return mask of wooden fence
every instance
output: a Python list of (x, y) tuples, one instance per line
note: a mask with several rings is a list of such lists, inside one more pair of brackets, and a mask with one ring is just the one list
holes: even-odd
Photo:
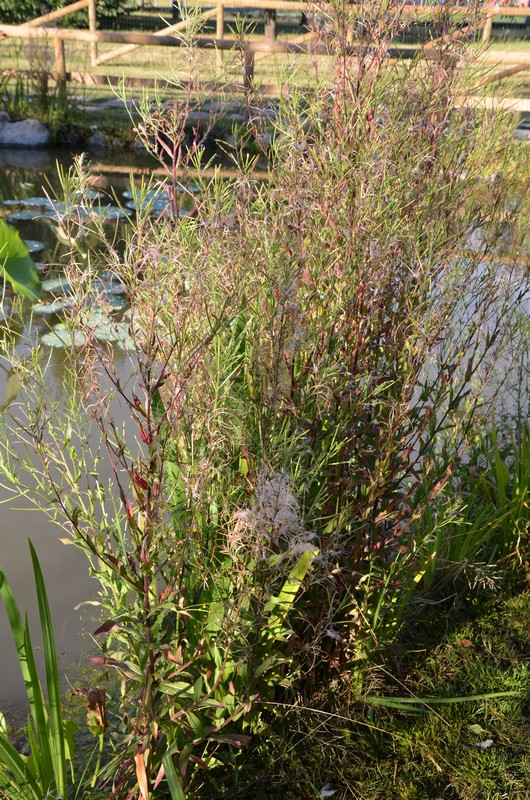
[[(144, 46), (182, 47), (185, 41), (174, 34), (185, 30), (190, 21), (184, 20), (151, 34), (142, 33), (99, 31), (97, 27), (96, 0), (76, 0), (78, 1), (20, 25), (0, 25), (0, 38), (51, 39), (55, 42), (55, 77), (59, 92), (64, 92), (68, 79), (91, 83), (113, 82), (111, 76), (89, 74), (69, 73), (66, 66), (65, 41), (86, 42), (90, 47), (91, 66), (96, 67)], [(241, 52), (243, 86), (249, 86), (253, 82), (255, 60), (282, 53), (329, 55), (329, 46), (320, 40), (317, 32), (310, 32), (286, 41), (276, 41), (273, 27), (269, 27), (269, 36), (264, 40), (249, 40), (244, 43), (225, 37), (225, 9), (261, 9), (271, 14), (279, 10), (310, 12), (311, 5), (300, 0), (186, 0), (186, 6), (204, 8), (192, 16), (194, 27), (212, 18), (216, 19), (216, 37), (196, 36), (192, 40), (195, 47), (214, 49), (220, 62), (225, 51), (237, 49)], [(491, 74), (487, 80), (493, 82), (530, 69), (530, 52), (491, 51), (482, 56), (488, 61), (502, 65), (501, 70)], [(504, 7), (488, 3), (484, 14), (483, 40), (490, 39), (492, 19), (496, 16), (530, 16), (530, 7)], [(443, 13), (459, 14), (466, 10), (453, 5), (449, 10), (440, 4), (427, 6), (405, 5), (399, 11), (404, 15), (420, 18), (432, 18)], [(89, 30), (52, 27), (52, 23), (68, 15), (88, 8)], [(388, 50), (388, 59), (410, 59), (417, 55), (417, 47), (395, 47)], [(515, 98), (506, 102), (516, 111), (530, 111), (530, 99)], [(313, 9), (323, 16), (333, 12), (333, 5), (320, 4)], [(97, 47), (101, 43), (113, 43), (121, 46), (100, 54)], [(422, 49), (426, 57), (438, 57), (432, 43)], [(153, 81), (142, 79), (129, 79), (133, 86), (152, 85)], [(347, 7), (352, 15), (362, 13), (364, 7), (353, 4)], [(459, 98), (459, 103), (474, 104), (480, 101), (476, 98)], [(496, 105), (495, 98), (486, 98), (486, 105)], [(355, 55), (356, 49), (353, 43), (349, 48), (350, 54)], [(455, 35), (461, 35), (464, 31), (457, 31)]]

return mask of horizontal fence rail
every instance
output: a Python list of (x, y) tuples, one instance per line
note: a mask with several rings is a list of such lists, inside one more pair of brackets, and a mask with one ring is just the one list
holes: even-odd
[[(182, 20), (152, 33), (102, 31), (97, 29), (96, 0), (78, 0), (69, 5), (19, 25), (0, 25), (0, 38), (51, 39), (55, 44), (55, 79), (61, 92), (65, 92), (66, 81), (71, 80), (90, 84), (117, 83), (117, 77), (66, 71), (65, 41), (85, 42), (90, 46), (91, 64), (95, 67), (113, 60), (144, 46), (181, 47), (185, 45), (215, 50), (219, 66), (226, 51), (237, 51), (241, 53), (243, 86), (250, 86), (253, 81), (255, 61), (278, 54), (310, 54), (316, 56), (330, 55), (332, 46), (319, 39), (317, 31), (310, 31), (285, 42), (275, 39), (274, 25), (265, 40), (248, 40), (244, 42), (224, 36), (225, 10), (230, 9), (261, 9), (270, 15), (279, 10), (299, 11), (308, 14), (317, 14), (323, 18), (334, 11), (331, 3), (314, 6), (299, 0), (186, 0), (186, 7), (196, 7), (198, 12), (192, 16), (194, 26), (216, 18), (216, 35), (179, 38), (178, 34), (186, 30), (190, 20)], [(485, 61), (499, 65), (503, 69), (488, 76), (486, 82), (494, 82), (530, 69), (530, 52), (490, 51), (481, 56)], [(388, 12), (424, 20), (436, 18), (443, 14), (461, 15), (466, 12), (466, 6), (451, 5), (448, 9), (442, 2), (435, 5), (406, 5)], [(495, 16), (530, 16), (530, 6), (505, 7), (488, 3), (484, 6), (483, 23), (483, 40), (487, 40), (491, 33), (491, 23)], [(53, 27), (51, 23), (83, 9), (88, 9), (89, 30)], [(390, 47), (386, 54), (389, 62), (395, 59), (411, 59), (418, 56), (418, 47)], [(520, 111), (529, 111), (530, 100), (516, 99), (502, 99), (502, 105)], [(438, 58), (435, 40), (421, 47), (422, 57)], [(156, 82), (147, 79), (133, 78), (124, 81), (124, 85), (151, 86)], [(352, 16), (366, 13), (366, 6), (353, 4), (346, 8)], [(113, 43), (120, 46), (101, 54), (97, 51), (100, 43)], [(459, 37), (466, 35), (468, 28), (464, 26), (452, 36)], [(495, 98), (486, 98), (491, 107), (501, 103)], [(355, 56), (357, 47), (353, 44), (347, 49), (350, 55)]]

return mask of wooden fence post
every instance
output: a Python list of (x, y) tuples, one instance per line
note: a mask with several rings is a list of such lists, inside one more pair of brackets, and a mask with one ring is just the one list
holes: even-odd
[[(91, 33), (96, 33), (97, 28), (96, 7), (96, 0), (89, 0), (88, 10), (89, 22), (89, 29)], [(98, 50), (97, 42), (93, 41), (95, 42), (91, 42), (90, 48), (91, 58), (91, 64), (94, 68), (97, 64)]]
[(486, 19), (483, 30), (482, 41), (485, 43), (489, 42), (491, 36), (493, 19), (497, 7), (490, 4), (489, 8), (486, 9)]
[(265, 29), (264, 31), (266, 40), (272, 41), (276, 40), (276, 28), (277, 14), (276, 10), (270, 9), (265, 9)]
[[(218, 0), (217, 5), (216, 28), (216, 39), (221, 40), (224, 38), (224, 4), (223, 0)], [(217, 50), (217, 65), (219, 70), (221, 70), (223, 65), (223, 50)]]
[(64, 106), (66, 98), (66, 75), (65, 52), (65, 45), (64, 41), (60, 36), (56, 35), (55, 38), (55, 49), (56, 71), (55, 78), (56, 80), (58, 101), (60, 106)]
[(254, 60), (255, 54), (247, 42), (244, 48), (243, 57), (244, 55), (243, 70), (243, 82), (246, 89), (251, 88), (254, 81)]

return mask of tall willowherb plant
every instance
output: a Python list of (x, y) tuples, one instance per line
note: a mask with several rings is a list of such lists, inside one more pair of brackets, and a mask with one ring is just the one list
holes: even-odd
[[(73, 255), (65, 268), (73, 291), (64, 324), (70, 332), (71, 400), (66, 412), (50, 408), (39, 360), (8, 353), (26, 391), (10, 425), (38, 460), (2, 439), (2, 472), (15, 490), (36, 497), (90, 557), (108, 616), (95, 633), (103, 648), (97, 663), (115, 668), (121, 677), (123, 724), (115, 733), (116, 751), (104, 790), (123, 798), (199, 790), (204, 769), (229, 764), (234, 751), (248, 743), (263, 699), (323, 661), (363, 667), (396, 634), (409, 598), (433, 564), (432, 534), (417, 524), (438, 501), (480, 423), (482, 409), (498, 391), (498, 362), (509, 342), (528, 279), (519, 266), (523, 251), (521, 163), (526, 153), (514, 149), (508, 119), (457, 103), (473, 75), (467, 64), (467, 45), (454, 35), (452, 8), (441, 9), (439, 37), (409, 62), (394, 61), (390, 43), (403, 20), (382, 1), (355, 9), (337, 4), (326, 33), (335, 64), (333, 87), (315, 84), (310, 96), (289, 84), (282, 93), (271, 149), (268, 182), (256, 182), (247, 155), (234, 156), (240, 168), (232, 181), (205, 178), (199, 143), (186, 151), (182, 138), (168, 144), (171, 215), (152, 215), (147, 186), (119, 248), (99, 229), (106, 271), (124, 286), (131, 305), (124, 318), (110, 323), (131, 353), (128, 372), (118, 365), (112, 348), (99, 340), (93, 312), (101, 281), (98, 267)], [(61, 218), (62, 239), (74, 243), (87, 231), (87, 217), (71, 213)], [(187, 191), (192, 166), (198, 187), (193, 215), (180, 216), (175, 198)], [(82, 171), (66, 187), (71, 209), (85, 202), (86, 187)], [(456, 20), (474, 22), (478, 10), (469, 4)], [(257, 108), (260, 87), (249, 88), (248, 107)], [(98, 462), (110, 465), (110, 482), (98, 477)], [(159, 119), (145, 118), (143, 131), (158, 131)], [(172, 118), (181, 137), (182, 117), (177, 107)], [(88, 438), (87, 417), (96, 424)]]
[[(264, 463), (288, 471), (308, 529), (318, 532), (324, 571), (306, 627), (300, 633), (309, 662), (324, 649), (361, 659), (394, 634), (409, 594), (431, 566), (432, 548), (424, 548), (415, 523), (442, 491), (480, 421), (480, 412), (499, 388), (499, 360), (510, 346), (527, 280), (521, 265), (525, 251), (524, 183), (528, 180), (527, 157), (512, 141), (509, 120), (477, 108), (460, 107), (457, 100), (481, 78), (466, 61), (468, 45), (455, 35), (451, 6), (439, 15), (439, 37), (410, 62), (389, 66), (390, 41), (398, 21), (388, 4), (368, 4), (359, 21), (347, 6), (338, 8), (328, 38), (337, 47), (335, 84), (307, 98), (285, 87), (272, 154), (271, 185), (257, 189), (247, 178), (244, 192), (253, 199), (232, 212), (232, 262), (252, 263), (253, 271), (241, 289), (250, 366), (246, 371), (245, 398), (250, 472), (258, 475)], [(468, 6), (458, 19), (460, 30), (477, 22), (478, 7)], [(348, 48), (353, 32), (356, 52)], [(311, 652), (309, 630), (315, 633)]]

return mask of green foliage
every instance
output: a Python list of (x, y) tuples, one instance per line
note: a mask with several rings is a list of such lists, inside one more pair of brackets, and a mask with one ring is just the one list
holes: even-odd
[(49, 10), (54, 10), (67, 4), (64, 0), (48, 0), (45, 11), (43, 11), (43, 3), (39, 0), (3, 0), (0, 10), (0, 22), (7, 24), (17, 24), (29, 21), (33, 18), (37, 17)]
[(115, 17), (127, 12), (136, 10), (138, 6), (135, 0), (97, 0), (97, 12), (104, 17)]
[(69, 764), (73, 785), (74, 725), (63, 722), (61, 705), (55, 643), (45, 587), (37, 556), (31, 542), (30, 547), (40, 619), (44, 655), (47, 695), (47, 702), (45, 702), (34, 657), (34, 653), (27, 618), (23, 620), (9, 584), (3, 572), (0, 572), (0, 591), (6, 610), (17, 651), (30, 709), (30, 717), (28, 721), (29, 756), (19, 754), (9, 740), (3, 718), (0, 733), (0, 791), (12, 800), (40, 800), (51, 793), (55, 793), (62, 798), (67, 798), (67, 770)]
[[(512, 372), (523, 372), (525, 339), (519, 328), (530, 278), (518, 265), (528, 245), (528, 152), (515, 151), (509, 118), (454, 106), (454, 98), (477, 86), (462, 40), (451, 37), (451, 15), (442, 14), (437, 54), (421, 51), (410, 65), (383, 61), (395, 29), (382, 2), (357, 25), (339, 4), (331, 20), (335, 70), (332, 91), (316, 79), (309, 100), (290, 80), (272, 109), (253, 86), (246, 96), (255, 135), (276, 111), (267, 183), (252, 178), (257, 159), (234, 150), (237, 177), (228, 181), (203, 169), (203, 131), (186, 140), (185, 125), (194, 86), (186, 79), (182, 104), (142, 103), (139, 133), (151, 151), (164, 154), (166, 209), (157, 212), (150, 185), (132, 190), (138, 212), (124, 233), (108, 231), (97, 218), (89, 223), (99, 238), (97, 260), (86, 250), (88, 179), (81, 159), (62, 180), (68, 210), (56, 231), (71, 253), (66, 270), (75, 313), (65, 311), (70, 385), (65, 387), (66, 409), (50, 414), (45, 377), (37, 357), (22, 359), (8, 340), (5, 351), (24, 389), (18, 420), (33, 448), (31, 458), (13, 444), (13, 433), (0, 438), (0, 469), (15, 491), (35, 499), (90, 558), (105, 619), (96, 632), (102, 650), (95, 663), (116, 670), (120, 679), (119, 717), (100, 790), (117, 797), (219, 795), (240, 751), (262, 727), (264, 707), (280, 692), (346, 669), (356, 698), (362, 697), (374, 663), (395, 640), (415, 600), (434, 588), (444, 565), (453, 559), (494, 559), (525, 539), (527, 474), (490, 441), (488, 470), (484, 466), (478, 432), (502, 389), (499, 378), (508, 347)], [(103, 267), (118, 274), (131, 306), (124, 315), (133, 352), (130, 377), (119, 371), (110, 346), (100, 344), (90, 324), (92, 298)], [(99, 476), (103, 457), (111, 468), (109, 482)], [(484, 686), (457, 694), (489, 695)], [(353, 35), (357, 45), (355, 63), (348, 48)], [(462, 11), (473, 22), (476, 9), (471, 4)]]
[(481, 586), (493, 585), (500, 575), (496, 563), (508, 559), (521, 558), (528, 548), (528, 530), (530, 515), (529, 429), (526, 421), (517, 418), (505, 425), (494, 421), (489, 427), (476, 433), (463, 461), (431, 506), (427, 508), (417, 524), (417, 535), (425, 544), (425, 554), (430, 553), (430, 560), (422, 579), (422, 586), (432, 591), (446, 591), (448, 583), (454, 588), (462, 585)]
[[(27, 617), (23, 620), (17, 603), (5, 574), (0, 570), (0, 592), (6, 611), (17, 652), (30, 711), (27, 728), (29, 754), (20, 754), (11, 742), (4, 716), (0, 712), (0, 796), (14, 800), (41, 800), (45, 797), (55, 797), (65, 800), (77, 798), (86, 786), (94, 787), (100, 770), (106, 721), (101, 727), (102, 719), (99, 714), (100, 729), (93, 733), (99, 737), (99, 754), (90, 776), (92, 755), (85, 753), (86, 763), (80, 779), (76, 779), (74, 772), (75, 743), (74, 736), (77, 726), (73, 721), (63, 719), (56, 648), (46, 589), (38, 558), (33, 546), (29, 541), (39, 613), (46, 682), (46, 700), (40, 683)], [(100, 695), (101, 690), (95, 689), (86, 693)], [(104, 698), (99, 705), (104, 708)]]
[(34, 263), (29, 254), (29, 249), (21, 239), (17, 229), (0, 219), (0, 276), (9, 281), (16, 293), (33, 300), (38, 299), (40, 294), (40, 280)]
[[(149, 629), (157, 655), (151, 678), (146, 686), (145, 675), (151, 668), (149, 652), (141, 651), (142, 640), (132, 623), (136, 616), (145, 614), (143, 598), (129, 594), (122, 611), (103, 624), (95, 634), (111, 633), (104, 648), (112, 652), (112, 657), (96, 657), (92, 662), (118, 666), (122, 680), (122, 690), (127, 697), (140, 695), (157, 721), (157, 743), (138, 751), (138, 727), (124, 740), (128, 747), (119, 751), (120, 762), (129, 753), (136, 763), (136, 775), (140, 785), (142, 773), (152, 776), (165, 771), (173, 798), (183, 796), (183, 788), (192, 783), (196, 767), (207, 764), (211, 767), (233, 762), (230, 750), (248, 747), (253, 723), (259, 715), (259, 704), (280, 685), (288, 686), (292, 677), (286, 669), (287, 660), (281, 643), (288, 639), (290, 631), (285, 622), (316, 553), (304, 552), (279, 587), (279, 593), (267, 602), (249, 594), (249, 589), (240, 583), (243, 576), (233, 574), (233, 563), (228, 559), (217, 565), (215, 585), (204, 585), (194, 573), (180, 575), (182, 599), (177, 608), (170, 590), (157, 599), (151, 597)], [(113, 775), (116, 762), (111, 762), (104, 772)], [(185, 596), (194, 599), (192, 604), (185, 603)], [(237, 602), (237, 592), (243, 593), (241, 602)], [(152, 782), (145, 776), (145, 785)]]
[(27, 87), (27, 83), (18, 72), (13, 82), (6, 76), (0, 77), (0, 86), (2, 110), (9, 114), (12, 118), (19, 119), (29, 116), (32, 105), (29, 96), (29, 87)]
[[(44, 9), (41, 0), (2, 0), (2, 4), (0, 10), (0, 22), (7, 24), (19, 24), (30, 20), (43, 14), (69, 4), (70, 0), (48, 0)], [(97, 0), (97, 11), (104, 16), (116, 16), (127, 11), (136, 8), (136, 3), (132, 0)]]
[[(527, 710), (528, 665), (525, 655), (529, 645), (530, 596), (526, 589), (518, 587), (513, 594), (506, 592), (503, 597), (458, 606), (451, 615), (447, 606), (422, 608), (387, 659), (384, 669), (373, 669), (371, 691), (389, 698), (407, 698), (407, 709), (370, 705), (355, 697), (347, 673), (305, 699), (304, 707), (281, 705), (270, 719), (265, 735), (251, 753), (245, 769), (241, 774), (236, 794), (243, 800), (266, 800), (275, 792), (285, 800), (317, 796), (326, 783), (338, 794), (368, 800), (421, 800), (446, 796), (459, 800), (506, 800), (524, 796), (530, 775), (528, 745), (529, 724)], [(505, 691), (507, 696), (459, 703), (452, 702), (456, 696), (477, 695)], [(415, 715), (410, 708), (427, 695), (446, 702), (433, 704), (429, 712), (421, 705)], [(491, 747), (479, 748), (478, 744), (491, 740)]]

